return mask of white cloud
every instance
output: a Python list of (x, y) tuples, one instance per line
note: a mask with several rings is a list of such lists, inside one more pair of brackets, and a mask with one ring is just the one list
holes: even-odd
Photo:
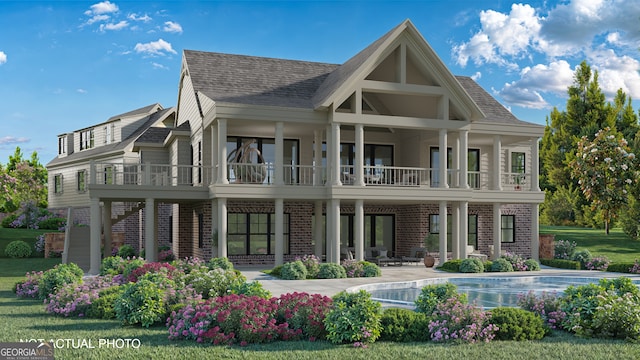
[(176, 33), (181, 33), (184, 31), (183, 30), (180, 24), (175, 22), (169, 21), (168, 21), (164, 23), (165, 27), (164, 25), (163, 31), (167, 32)]
[(106, 15), (95, 15), (90, 18), (90, 19), (86, 21), (85, 25), (90, 25), (97, 22), (106, 21), (110, 19), (110, 16)]
[(479, 72), (477, 72), (470, 77), (475, 81), (477, 81), (482, 77), (482, 73), (478, 71)]
[(588, 53), (588, 61), (594, 70), (598, 70), (598, 82), (604, 94), (610, 99), (614, 97), (618, 89), (622, 89), (626, 93), (635, 99), (640, 99), (640, 61), (627, 55), (619, 56), (611, 49), (597, 49)]
[(538, 91), (532, 90), (526, 88), (518, 87), (517, 84), (512, 83), (510, 84), (505, 84), (502, 90), (498, 93), (507, 103), (527, 108), (540, 109), (548, 108), (549, 104), (543, 98)]
[(11, 136), (5, 136), (1, 138), (0, 139), (0, 145), (11, 145), (23, 143), (26, 143), (30, 141), (30, 139), (25, 137), (18, 137), (18, 138)]
[(108, 1), (102, 1), (104, 2), (97, 3), (90, 6), (90, 10), (88, 10), (84, 13), (87, 15), (96, 15), (117, 12), (119, 9), (117, 5)]
[(142, 15), (137, 15), (139, 14), (132, 13), (127, 16), (127, 18), (133, 21), (137, 21), (148, 22), (152, 20), (152, 18), (146, 14)]
[(141, 53), (152, 56), (163, 56), (167, 54), (165, 53), (169, 53), (178, 54), (174, 49), (173, 51), (171, 44), (163, 40), (162, 38), (157, 41), (146, 43), (137, 43), (134, 48), (137, 53)]
[(161, 64), (154, 62), (153, 61), (152, 65), (154, 69), (157, 69), (168, 70), (168, 67), (165, 66)]
[(129, 25), (127, 21), (121, 20), (123, 21), (121, 21), (117, 23), (113, 23), (101, 24), (99, 28), (100, 31), (102, 32), (110, 30), (115, 30), (113, 31), (121, 30), (125, 28)]
[(7, 62), (7, 57), (6, 53), (5, 53), (2, 51), (0, 51), (0, 65), (1, 65)]
[(542, 93), (552, 93), (562, 96), (566, 96), (568, 87), (573, 84), (573, 70), (567, 61), (561, 60), (550, 63), (549, 65), (539, 64), (532, 67), (525, 67), (520, 73), (520, 79), (510, 83), (506, 83), (502, 89), (496, 93), (504, 99), (509, 104), (521, 106), (529, 108), (540, 109), (549, 107), (548, 103), (543, 99)]
[(81, 94), (85, 94), (89, 92), (85, 89), (79, 88), (75, 90), (77, 91), (76, 92)]

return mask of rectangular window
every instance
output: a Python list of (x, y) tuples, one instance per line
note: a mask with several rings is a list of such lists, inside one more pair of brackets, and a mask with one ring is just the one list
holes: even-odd
[[(364, 230), (365, 248), (385, 246), (389, 251), (395, 248), (395, 215), (369, 215), (365, 214), (364, 219)], [(340, 237), (341, 247), (355, 247), (355, 234), (354, 236), (355, 220), (353, 214), (341, 214), (340, 219)]]
[(86, 179), (86, 170), (82, 170), (77, 172), (77, 191), (81, 192), (85, 192), (87, 188)]
[(111, 123), (112, 124), (107, 124), (104, 128), (105, 136), (104, 143), (107, 144), (111, 144), (114, 140), (114, 134), (115, 124)]
[[(468, 149), (467, 154), (467, 160), (468, 182), (470, 187), (475, 188), (480, 188), (480, 149)], [(439, 147), (431, 147), (430, 151), (431, 187), (438, 187), (440, 184), (440, 176), (439, 172), (440, 166)], [(451, 169), (453, 165), (452, 148), (448, 147), (447, 150), (447, 169)], [(448, 175), (448, 183), (451, 184), (453, 179), (451, 174)]]
[(103, 171), (104, 184), (107, 185), (115, 184), (114, 183), (113, 166), (106, 166)]
[(511, 152), (511, 172), (513, 173), (524, 174), (525, 172), (525, 153), (521, 152)]
[[(250, 162), (254, 164), (260, 163), (271, 164), (275, 163), (275, 139), (269, 138), (227, 137), (227, 154), (230, 154), (240, 148), (248, 141), (255, 141), (251, 144), (251, 148), (259, 151), (261, 158), (258, 156), (258, 152), (254, 151), (250, 152), (244, 162)], [(284, 147), (283, 152), (284, 167), (298, 165), (299, 151), (299, 140), (293, 139), (284, 139), (283, 142)], [(299, 169), (291, 167), (293, 171), (285, 172), (287, 175), (285, 181), (298, 181), (299, 177)], [(240, 177), (235, 172), (235, 170), (242, 170), (242, 166), (236, 169), (232, 166), (228, 174), (230, 182), (236, 181), (241, 182)], [(273, 176), (272, 170), (270, 167), (264, 179), (263, 183), (273, 183)], [(236, 158), (237, 154), (236, 152), (234, 158), (229, 161), (229, 163), (235, 163), (241, 160)]]
[[(479, 243), (477, 243), (478, 237), (478, 214), (468, 214), (468, 222), (467, 245), (473, 245), (476, 250)], [(440, 234), (440, 219), (439, 214), (431, 214), (429, 217), (429, 226), (430, 224), (429, 232), (433, 234)], [(449, 252), (452, 248), (452, 216), (447, 216), (447, 248)]]
[(59, 155), (66, 154), (67, 152), (67, 139), (66, 135), (58, 138), (58, 153)]
[[(240, 213), (236, 214), (230, 213), (227, 218), (228, 228), (227, 251), (229, 255), (271, 255), (275, 254), (275, 214), (267, 213)], [(289, 254), (289, 214), (284, 214), (283, 234), (284, 238), (284, 254)]]
[(61, 194), (63, 191), (63, 178), (62, 174), (56, 174), (54, 177), (54, 193), (57, 194)]
[(94, 147), (94, 134), (93, 129), (89, 129), (91, 130), (86, 130), (81, 132), (80, 135), (80, 150), (82, 150), (89, 149)]
[(501, 241), (504, 243), (511, 243), (515, 242), (515, 215), (501, 215)]

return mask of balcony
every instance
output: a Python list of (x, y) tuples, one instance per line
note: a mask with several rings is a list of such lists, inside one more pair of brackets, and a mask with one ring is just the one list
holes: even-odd
[[(199, 187), (214, 183), (216, 168), (207, 166), (109, 163), (94, 163), (90, 167), (90, 184), (119, 186), (128, 185), (172, 187), (184, 186)], [(342, 186), (354, 186), (408, 188), (439, 188), (441, 184), (439, 169), (427, 168), (387, 166), (365, 166), (361, 185), (359, 185), (354, 166), (346, 165), (340, 167), (339, 178)], [(241, 163), (229, 163), (227, 171), (228, 184), (272, 186), (276, 184), (275, 175), (276, 171), (274, 163), (253, 164)], [(319, 187), (327, 185), (328, 173), (326, 167), (310, 165), (284, 165), (282, 186), (304, 186)], [(530, 174), (516, 173), (501, 173), (501, 189), (507, 191), (531, 191)], [(475, 190), (497, 190), (493, 183), (493, 173), (468, 171), (467, 177), (469, 188)], [(459, 170), (449, 169), (447, 173), (447, 183), (449, 188), (463, 188), (464, 184), (459, 184)]]

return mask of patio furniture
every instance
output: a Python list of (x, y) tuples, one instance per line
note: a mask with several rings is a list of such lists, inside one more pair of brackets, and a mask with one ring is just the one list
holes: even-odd
[(413, 247), (410, 251), (410, 255), (408, 256), (404, 256), (401, 258), (403, 262), (411, 263), (415, 263), (417, 265), (424, 262), (424, 256), (428, 254), (426, 248), (422, 247)]

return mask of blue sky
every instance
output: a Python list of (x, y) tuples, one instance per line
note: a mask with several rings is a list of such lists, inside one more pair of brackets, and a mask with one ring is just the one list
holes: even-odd
[[(522, 120), (543, 124), (552, 107), (565, 108), (567, 87), (571, 85), (574, 68), (585, 59), (598, 72), (601, 86), (609, 100), (619, 87), (635, 99), (640, 99), (640, 0), (558, 0), (513, 2), (496, 0), (427, 1), (184, 1), (159, 2), (151, 1), (47, 1), (0, 1), (0, 163), (5, 163), (18, 145), (28, 157), (35, 150), (46, 165), (57, 153), (57, 135), (104, 121), (114, 115), (158, 102), (167, 108), (176, 104), (182, 49), (188, 49), (334, 63), (342, 63), (408, 17), (454, 74), (471, 76)], [(634, 101), (634, 109), (640, 108), (640, 101)]]

